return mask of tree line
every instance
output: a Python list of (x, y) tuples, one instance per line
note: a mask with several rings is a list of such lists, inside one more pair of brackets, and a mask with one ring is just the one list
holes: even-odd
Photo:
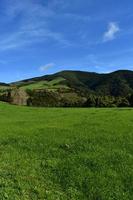
[(56, 107), (133, 107), (133, 94), (126, 97), (118, 96), (119, 97), (111, 96), (104, 96), (92, 94), (80, 95), (75, 92), (76, 93), (71, 93), (69, 92), (64, 94), (62, 93), (50, 91), (32, 91), (30, 90), (26, 92), (28, 92), (29, 96), (28, 103), (27, 101), (28, 106), (37, 106)]
[(126, 96), (127, 97), (119, 96), (118, 97), (112, 96), (100, 95), (85, 93), (87, 94), (79, 93), (76, 91), (72, 91), (74, 90), (63, 92), (65, 91), (59, 91), (37, 90), (27, 90), (26, 92), (28, 96), (25, 100), (24, 97), (25, 99), (25, 95), (19, 96), (21, 95), (17, 95), (13, 97), (12, 92), (11, 90), (7, 90), (5, 91), (1, 91), (0, 96), (0, 101), (3, 101), (11, 103), (16, 102), (14, 98), (17, 98), (18, 103), (19, 102), (23, 102), (22, 100), (28, 101), (27, 102), (27, 106), (47, 107), (102, 107), (100, 108), (109, 107), (133, 107), (133, 94)]

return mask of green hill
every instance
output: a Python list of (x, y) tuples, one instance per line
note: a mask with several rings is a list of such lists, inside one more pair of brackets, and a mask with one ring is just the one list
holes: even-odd
[(126, 96), (132, 93), (133, 93), (133, 71), (124, 70), (120, 70), (112, 73), (106, 74), (101, 74), (89, 72), (77, 71), (63, 71), (56, 73), (52, 75), (48, 75), (25, 80), (18, 82), (12, 84), (19, 87), (19, 88), (32, 89), (53, 89), (66, 88), (70, 88), (75, 89), (79, 91), (93, 93), (100, 95), (122, 96)]
[(121, 71), (116, 71), (111, 73), (105, 74), (100, 74), (91, 72), (75, 71), (63, 71), (50, 75), (28, 79), (9, 84), (3, 84), (5, 83), (0, 84), (0, 100), (19, 105), (40, 106), (50, 107), (54, 106), (55, 107), (112, 107), (116, 106), (121, 107), (133, 106), (133, 71), (123, 70), (119, 70)]

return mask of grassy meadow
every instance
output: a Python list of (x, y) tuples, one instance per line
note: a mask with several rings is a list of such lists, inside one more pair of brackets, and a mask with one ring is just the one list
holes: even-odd
[(14, 106), (9, 105), (4, 103), (0, 103), (0, 199), (19, 200), (92, 200), (133, 200), (133, 109), (116, 109), (118, 108), (108, 109), (62, 108), (33, 108)]
[(45, 89), (54, 90), (62, 88), (64, 89), (64, 88), (68, 89), (69, 87), (66, 85), (61, 83), (66, 79), (61, 78), (57, 78), (50, 81), (46, 81), (46, 80), (36, 82), (28, 83), (29, 82), (25, 83), (21, 82), (18, 84), (22, 85), (21, 84), (23, 85), (19, 87), (22, 89), (28, 89), (32, 90), (39, 89)]

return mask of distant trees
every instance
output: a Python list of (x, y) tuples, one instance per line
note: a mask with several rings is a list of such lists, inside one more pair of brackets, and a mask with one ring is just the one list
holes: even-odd
[(86, 107), (114, 107), (115, 106), (114, 103), (115, 100), (114, 97), (108, 96), (98, 96), (90, 95), (87, 100), (85, 104)]
[(58, 107), (60, 102), (60, 100), (58, 94), (56, 92), (52, 92), (44, 90), (27, 90), (27, 92), (29, 96), (28, 100), (27, 101), (27, 105), (30, 106), (37, 106), (52, 107)]
[(133, 107), (133, 93), (129, 98), (129, 102), (131, 107)]
[(12, 101), (11, 96), (11, 90), (9, 89), (3, 89), (5, 90), (1, 89), (0, 92), (0, 101), (7, 102), (11, 103), (10, 102)]
[(99, 107), (103, 108), (110, 107), (133, 107), (133, 94), (126, 97), (124, 97), (118, 96), (118, 97), (102, 95), (88, 94), (87, 93), (81, 94), (74, 90), (65, 90), (67, 91), (61, 90), (54, 91), (46, 90), (28, 90), (26, 91), (29, 97), (27, 101), (27, 105), (29, 106), (33, 106), (56, 107)]
[(72, 91), (69, 91), (69, 93), (66, 89), (66, 92), (57, 91), (39, 90), (27, 90), (27, 93), (29, 96), (27, 103), (28, 106), (36, 106), (53, 107), (83, 107), (85, 102), (86, 102), (87, 98), (79, 96), (79, 95)]
[(90, 95), (87, 100), (84, 106), (87, 107), (128, 107), (133, 106), (133, 95), (130, 97), (130, 101), (128, 98), (124, 97), (120, 97), (106, 96), (100, 96)]
[[(66, 89), (60, 90), (46, 90), (48, 89), (29, 90), (29, 89), (24, 92), (28, 95), (24, 95), (23, 92), (18, 89), (17, 88), (17, 93), (15, 89), (11, 90), (0, 90), (0, 101), (4, 101), (6, 102), (13, 103), (15, 99), (16, 104), (21, 105), (35, 106), (46, 107), (99, 107), (103, 108), (110, 107), (133, 107), (133, 94), (129, 95), (125, 97), (121, 96), (116, 97), (107, 95), (98, 95), (85, 93), (81, 93), (78, 91), (71, 89), (64, 90)], [(24, 105), (23, 101), (24, 102), (26, 103)], [(20, 95), (15, 96), (18, 94)]]
[(128, 99), (124, 97), (118, 97), (116, 100), (116, 106), (119, 107), (129, 107), (130, 105), (130, 103)]

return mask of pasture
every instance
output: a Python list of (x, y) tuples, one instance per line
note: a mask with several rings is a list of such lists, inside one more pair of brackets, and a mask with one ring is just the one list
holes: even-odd
[(95, 200), (133, 200), (133, 109), (121, 109), (115, 108), (111, 109), (61, 108), (35, 108), (12, 106), (4, 103), (0, 103), (0, 199), (19, 200)]

